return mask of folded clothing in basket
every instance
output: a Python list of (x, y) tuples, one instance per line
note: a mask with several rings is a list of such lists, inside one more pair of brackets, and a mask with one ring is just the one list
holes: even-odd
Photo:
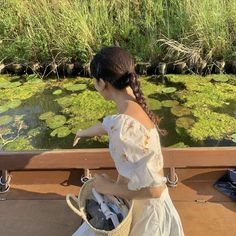
[(92, 199), (86, 199), (86, 207), (85, 209), (87, 213), (87, 218), (91, 225), (97, 229), (99, 229), (109, 231), (114, 229), (114, 226), (111, 220), (112, 219), (106, 219), (105, 215), (103, 213), (100, 208), (100, 206), (97, 201), (96, 201)]
[(236, 169), (228, 169), (225, 175), (224, 175), (214, 183), (214, 187), (221, 192), (231, 198), (236, 201)]

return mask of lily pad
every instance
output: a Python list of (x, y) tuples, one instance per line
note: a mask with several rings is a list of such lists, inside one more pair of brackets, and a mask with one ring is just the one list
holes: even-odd
[(57, 116), (49, 117), (46, 121), (46, 123), (49, 128), (54, 129), (55, 129), (62, 126), (66, 123), (66, 118), (62, 115), (55, 115)]
[(188, 117), (180, 117), (182, 118), (178, 118), (176, 121), (176, 126), (182, 128), (187, 129), (191, 127), (195, 122), (194, 120)]
[(178, 105), (180, 103), (178, 101), (174, 100), (165, 100), (161, 102), (162, 106), (167, 107), (173, 107)]
[(68, 127), (60, 127), (51, 132), (50, 136), (54, 137), (55, 136), (59, 137), (57, 138), (62, 138), (68, 136), (71, 132)]
[(13, 119), (11, 116), (7, 115), (3, 116), (1, 116), (0, 119), (0, 126), (3, 125), (9, 124)]
[(216, 82), (227, 82), (229, 79), (229, 77), (223, 76), (214, 76), (212, 79)]
[(162, 92), (167, 94), (172, 93), (177, 91), (178, 90), (174, 87), (166, 87), (162, 89)]
[(44, 113), (39, 116), (39, 119), (42, 120), (46, 120), (54, 116), (56, 114), (50, 111), (45, 113)]
[(75, 85), (71, 85), (65, 88), (68, 90), (71, 91), (79, 91), (84, 90), (88, 87), (87, 86), (86, 84), (73, 84)]
[(157, 110), (161, 109), (162, 105), (161, 102), (155, 99), (153, 99), (149, 98), (148, 100), (147, 98), (147, 103), (149, 108), (152, 110)]
[(189, 109), (185, 107), (181, 106), (177, 105), (179, 106), (175, 106), (171, 108), (171, 113), (175, 115), (176, 116), (180, 117), (183, 116), (190, 115), (191, 112), (190, 109)]
[(65, 96), (54, 100), (57, 101), (60, 106), (64, 108), (69, 107), (73, 105), (76, 105), (80, 103), (78, 97), (72, 94), (72, 95)]
[(56, 90), (53, 92), (53, 95), (58, 95), (62, 94), (63, 91), (60, 89)]

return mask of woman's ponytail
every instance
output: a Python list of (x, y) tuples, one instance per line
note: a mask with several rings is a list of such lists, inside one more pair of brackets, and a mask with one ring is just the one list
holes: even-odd
[(166, 131), (161, 129), (160, 130), (158, 126), (159, 124), (161, 119), (152, 112), (148, 107), (147, 103), (146, 103), (144, 95), (141, 89), (140, 82), (138, 81), (138, 77), (136, 73), (135, 72), (131, 72), (129, 77), (130, 79), (129, 84), (131, 88), (132, 89), (136, 99), (139, 104), (143, 109), (145, 112), (156, 126), (158, 130), (162, 135), (166, 135)]

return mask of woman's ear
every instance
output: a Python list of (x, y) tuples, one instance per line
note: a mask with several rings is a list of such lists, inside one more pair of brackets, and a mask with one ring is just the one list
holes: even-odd
[(99, 79), (99, 83), (98, 81), (99, 85), (101, 91), (105, 89), (107, 85), (107, 84), (103, 79)]

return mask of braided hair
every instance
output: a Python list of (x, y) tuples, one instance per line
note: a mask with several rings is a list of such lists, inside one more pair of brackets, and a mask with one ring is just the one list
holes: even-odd
[(146, 102), (138, 80), (138, 76), (135, 72), (135, 67), (134, 62), (130, 54), (123, 49), (118, 47), (106, 47), (101, 50), (98, 54), (96, 54), (90, 64), (90, 69), (92, 77), (96, 78), (98, 81), (101, 77), (105, 81), (109, 82), (115, 89), (121, 90), (129, 86), (130, 86), (132, 90), (138, 103), (156, 126), (159, 132), (163, 135), (165, 135), (165, 131), (158, 128), (158, 123), (159, 125), (160, 120), (148, 107)]

